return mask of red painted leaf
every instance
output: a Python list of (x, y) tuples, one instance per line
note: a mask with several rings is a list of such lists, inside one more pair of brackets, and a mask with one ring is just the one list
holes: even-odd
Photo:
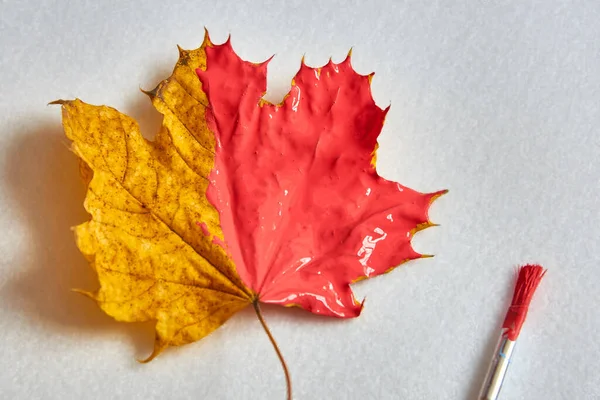
[(256, 292), (260, 302), (287, 305), (296, 305), (314, 313), (340, 317), (356, 317), (363, 307), (353, 296), (350, 283), (387, 272), (403, 262), (421, 257), (410, 245), (414, 232), (432, 225), (426, 214), (431, 202), (445, 191), (423, 194), (378, 176), (374, 164), (374, 157), (380, 132), (387, 112), (375, 104), (370, 91), (371, 76), (358, 75), (352, 68), (349, 55), (340, 65), (331, 62), (320, 68), (311, 68), (303, 64), (294, 79), (290, 92), (281, 104), (275, 105), (262, 100), (266, 87), (267, 62), (255, 64), (240, 60), (228, 42), (206, 47), (207, 69), (197, 71), (210, 104), (206, 116), (216, 139), (216, 156), (207, 197), (219, 212), (226, 245), (245, 284)]

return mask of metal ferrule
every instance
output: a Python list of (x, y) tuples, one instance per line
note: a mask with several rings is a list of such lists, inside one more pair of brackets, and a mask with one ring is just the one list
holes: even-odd
[(516, 342), (509, 340), (503, 332), (497, 345), (492, 362), (491, 363), (479, 396), (477, 400), (497, 400), (502, 386), (503, 381), (511, 359)]

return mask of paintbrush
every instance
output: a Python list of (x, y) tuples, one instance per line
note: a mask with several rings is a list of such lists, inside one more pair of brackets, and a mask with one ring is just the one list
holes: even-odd
[(527, 314), (529, 305), (534, 293), (546, 271), (544, 268), (538, 265), (525, 265), (519, 269), (513, 297), (502, 326), (501, 334), (491, 363), (479, 396), (478, 400), (497, 400), (511, 359), (516, 342)]

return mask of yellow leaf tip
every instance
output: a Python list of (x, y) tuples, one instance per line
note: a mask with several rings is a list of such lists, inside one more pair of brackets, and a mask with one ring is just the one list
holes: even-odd
[(205, 25), (204, 28), (204, 35), (203, 42), (201, 47), (213, 46), (212, 45), (212, 41), (211, 41), (209, 32), (207, 27)]
[(346, 57), (342, 63), (350, 64), (351, 63), (351, 59), (353, 51), (353, 48), (351, 47), (348, 52)]
[(433, 193), (432, 196), (432, 201), (450, 192), (449, 191), (448, 189), (444, 189)]
[(70, 290), (72, 291), (72, 292), (80, 294), (85, 296), (93, 300), (97, 300), (96, 295), (92, 292), (81, 289), (75, 288), (74, 288)]
[[(444, 189), (433, 193), (428, 194), (427, 196), (429, 196), (428, 208), (439, 198), (444, 195), (448, 193), (449, 191), (448, 189)], [(433, 226), (439, 226), (439, 224), (432, 223), (431, 221), (427, 221), (428, 225), (430, 225), (426, 227)]]
[(371, 85), (373, 77), (374, 77), (375, 73), (376, 72), (371, 72), (371, 73), (367, 75), (367, 79), (370, 86)]
[(148, 363), (156, 358), (167, 346), (166, 344), (162, 343), (157, 340), (154, 347), (153, 352), (145, 359), (137, 359), (138, 363), (144, 364)]
[(48, 105), (62, 105), (67, 104), (71, 102), (70, 100), (57, 99), (57, 100), (52, 101), (47, 104)]
[(158, 354), (156, 354), (153, 352), (148, 358), (144, 359), (136, 359), (137, 362), (141, 364), (146, 364), (153, 360)]
[(425, 229), (429, 228), (433, 226), (438, 226), (430, 221), (425, 221), (425, 222), (417, 224), (417, 226), (410, 231), (410, 233), (411, 237), (415, 235), (417, 233)]
[(179, 45), (177, 45), (178, 52), (179, 54), (179, 58), (180, 60), (188, 56), (189, 52), (189, 51), (183, 48)]
[(160, 85), (160, 83), (158, 87), (157, 85), (154, 89), (150, 90), (146, 90), (140, 87), (140, 91), (146, 95), (151, 99), (155, 97), (156, 97)]

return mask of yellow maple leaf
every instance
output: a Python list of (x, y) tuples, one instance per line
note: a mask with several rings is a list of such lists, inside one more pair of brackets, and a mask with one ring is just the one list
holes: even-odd
[(117, 320), (130, 322), (156, 320), (156, 337), (154, 351), (145, 361), (150, 361), (165, 348), (197, 341), (212, 332), (238, 311), (252, 302), (253, 294), (241, 281), (232, 261), (213, 236), (199, 235), (196, 221), (203, 221), (218, 239), (223, 240), (218, 213), (206, 199), (207, 177), (213, 165), (214, 151), (214, 135), (208, 130), (204, 117), (207, 101), (194, 70), (206, 67), (205, 42), (199, 49), (192, 51), (180, 50), (180, 57), (172, 74), (148, 94), (157, 110), (164, 115), (163, 125), (154, 142), (147, 141), (141, 135), (138, 124), (131, 118), (110, 107), (89, 105), (79, 100), (53, 102), (62, 104), (64, 132), (72, 142), (72, 149), (82, 161), (82, 174), (88, 185), (84, 208), (91, 214), (91, 220), (75, 228), (78, 247), (91, 263), (99, 278), (100, 289), (95, 292), (79, 291), (94, 299), (105, 312)]

